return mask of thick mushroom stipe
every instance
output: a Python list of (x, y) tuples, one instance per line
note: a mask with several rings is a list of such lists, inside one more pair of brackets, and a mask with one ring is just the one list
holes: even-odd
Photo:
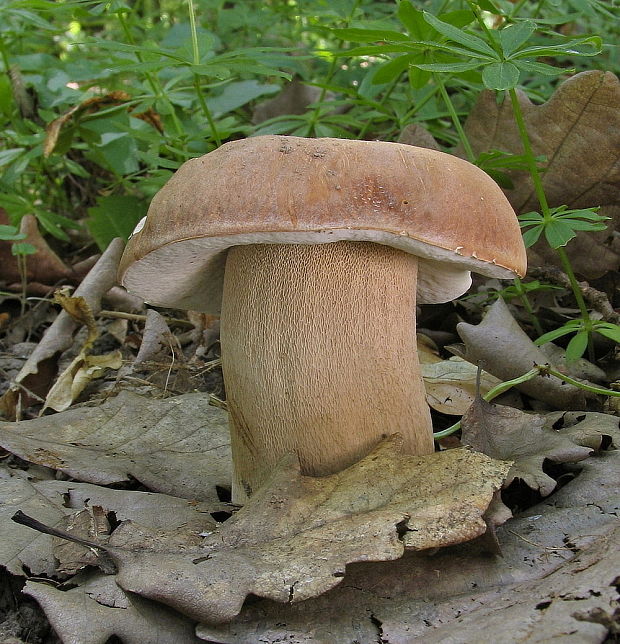
[(226, 262), (222, 316), (222, 356), (230, 420), (234, 467), (233, 498), (238, 504), (260, 487), (283, 455), (293, 450), (299, 457), (303, 474), (321, 476), (338, 472), (366, 456), (385, 435), (397, 432), (403, 436), (405, 451), (419, 456), (433, 452), (432, 427), (417, 356), (415, 332), (417, 257), (392, 247), (366, 242), (340, 242), (332, 244), (302, 245), (249, 245), (230, 248)]

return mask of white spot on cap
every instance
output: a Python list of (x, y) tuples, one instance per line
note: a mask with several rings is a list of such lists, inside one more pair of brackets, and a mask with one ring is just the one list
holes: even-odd
[(129, 237), (130, 238), (137, 234), (137, 233), (141, 231), (145, 224), (146, 220), (146, 216), (145, 216), (138, 222), (134, 229)]

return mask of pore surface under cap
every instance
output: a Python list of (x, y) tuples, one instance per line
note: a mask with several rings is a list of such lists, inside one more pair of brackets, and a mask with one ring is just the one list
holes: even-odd
[(342, 241), (368, 241), (393, 246), (420, 257), (418, 296), (420, 302), (450, 301), (468, 289), (471, 271), (506, 279), (525, 273), (525, 253), (516, 216), (500, 189), (483, 171), (465, 161), (437, 151), (394, 143), (273, 136), (262, 136), (229, 143), (211, 153), (185, 163), (154, 198), (143, 226), (129, 241), (119, 272), (123, 285), (153, 304), (218, 313), (219, 309), (226, 251), (231, 246), (262, 243), (312, 244)]

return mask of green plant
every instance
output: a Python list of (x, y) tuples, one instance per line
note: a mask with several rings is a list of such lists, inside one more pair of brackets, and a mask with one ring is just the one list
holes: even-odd
[[(467, 157), (501, 181), (503, 176), (497, 169), (528, 168), (541, 209), (541, 213), (528, 213), (520, 217), (526, 243), (529, 247), (538, 240), (542, 233), (549, 244), (558, 254), (562, 265), (570, 281), (581, 318), (539, 338), (539, 344), (574, 332), (575, 336), (567, 346), (567, 358), (573, 361), (585, 352), (593, 332), (620, 342), (620, 326), (591, 320), (564, 246), (580, 231), (604, 230), (606, 218), (596, 213), (597, 208), (570, 210), (565, 206), (550, 209), (542, 184), (540, 162), (534, 155), (516, 91), (517, 87), (526, 75), (556, 76), (567, 71), (565, 67), (551, 65), (538, 59), (552, 60), (559, 57), (592, 57), (602, 52), (602, 39), (598, 36), (564, 37), (543, 28), (543, 21), (517, 19), (517, 14), (523, 3), (507, 15), (489, 0), (475, 3), (468, 0), (469, 11), (454, 11), (437, 16), (416, 8), (409, 0), (404, 0), (398, 5), (397, 16), (407, 33), (383, 29), (334, 29), (336, 36), (342, 39), (372, 44), (347, 50), (346, 56), (377, 56), (387, 60), (375, 74), (374, 83), (387, 82), (408, 73), (409, 84), (415, 88), (432, 81), (443, 99)], [(475, 155), (462, 127), (458, 115), (446, 86), (446, 79), (470, 80), (473, 72), (479, 73), (479, 80), (484, 87), (499, 94), (507, 92), (523, 148), (522, 155)], [(501, 19), (501, 27), (492, 30), (484, 19), (481, 9)], [(539, 29), (544, 34), (545, 42), (540, 45), (532, 40)], [(471, 27), (472, 23), (479, 28), (478, 34)], [(536, 319), (533, 325), (542, 332)]]

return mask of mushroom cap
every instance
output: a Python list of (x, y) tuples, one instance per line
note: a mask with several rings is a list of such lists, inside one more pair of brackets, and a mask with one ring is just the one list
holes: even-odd
[(448, 302), (466, 291), (471, 283), (470, 270), (502, 279), (525, 275), (527, 257), (515, 213), (499, 187), (483, 170), (459, 158), (437, 151), (404, 144), (324, 138), (315, 139), (287, 136), (261, 136), (228, 143), (204, 156), (186, 161), (154, 197), (145, 220), (140, 222), (129, 241), (119, 267), (119, 280), (127, 289), (155, 305), (215, 313), (220, 310), (226, 252), (229, 247), (248, 244), (321, 244), (346, 240), (373, 242), (400, 248), (419, 257), (418, 301), (429, 303)]

